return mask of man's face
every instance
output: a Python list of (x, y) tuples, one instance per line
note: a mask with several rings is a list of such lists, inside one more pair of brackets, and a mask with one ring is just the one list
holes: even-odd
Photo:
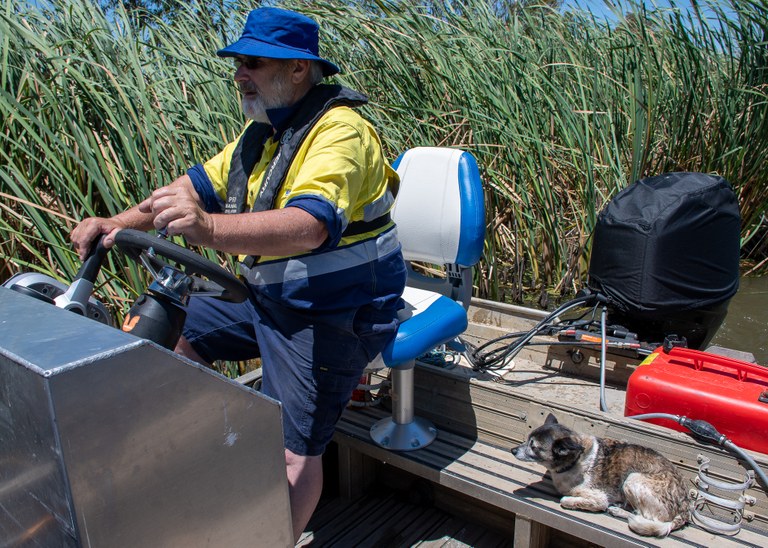
[(269, 123), (266, 113), (266, 109), (279, 108), (289, 106), (293, 101), (294, 88), (291, 78), (291, 70), (292, 66), (291, 61), (256, 57), (237, 56), (235, 60), (236, 71), (234, 78), (243, 96), (241, 101), (244, 114), (249, 118), (255, 121)]

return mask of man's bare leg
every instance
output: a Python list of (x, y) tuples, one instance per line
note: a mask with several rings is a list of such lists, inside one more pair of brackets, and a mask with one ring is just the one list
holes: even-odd
[(178, 354), (188, 358), (193, 361), (210, 367), (211, 364), (207, 363), (194, 349), (191, 345), (185, 338), (186, 337), (181, 336), (175, 347), (174, 351)]
[(311, 517), (321, 496), (323, 481), (322, 456), (307, 456), (297, 455), (286, 448), (285, 453), (292, 519), (294, 539), (297, 543)]

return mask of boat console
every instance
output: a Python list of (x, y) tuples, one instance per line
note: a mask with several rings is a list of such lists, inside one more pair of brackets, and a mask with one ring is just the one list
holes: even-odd
[(0, 509), (0, 537), (4, 546), (194, 546), (203, 538), (212, 546), (247, 546), (257, 539), (265, 546), (293, 546), (279, 403), (151, 342), (14, 290), (0, 286)]

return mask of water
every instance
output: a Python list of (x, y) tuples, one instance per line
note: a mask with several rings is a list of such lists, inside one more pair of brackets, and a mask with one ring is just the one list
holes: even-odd
[(741, 278), (738, 292), (730, 302), (727, 316), (711, 343), (722, 346), (750, 352), (755, 356), (757, 363), (768, 366), (768, 277), (760, 278)]

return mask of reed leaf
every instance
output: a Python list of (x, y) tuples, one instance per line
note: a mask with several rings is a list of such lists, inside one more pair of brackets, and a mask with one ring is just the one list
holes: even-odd
[[(322, 53), (345, 69), (335, 80), (367, 93), (372, 101), (363, 111), (379, 130), (390, 158), (412, 146), (459, 146), (475, 154), (483, 172), (488, 220), (485, 252), (476, 274), (477, 296), (516, 301), (535, 295), (545, 305), (551, 294), (570, 295), (586, 281), (593, 227), (603, 204), (635, 179), (668, 171), (684, 170), (717, 173), (731, 181), (739, 197), (743, 220), (743, 259), (763, 263), (768, 252), (765, 217), (768, 200), (768, 55), (766, 51), (766, 7), (760, 0), (703, 1), (686, 10), (672, 2), (669, 8), (649, 9), (633, 0), (617, 5), (613, 19), (599, 19), (583, 11), (558, 11), (545, 4), (468, 0), (460, 2), (343, 1), (323, 0), (274, 2), (312, 15), (321, 25)], [(215, 56), (216, 49), (237, 37), (252, 2), (172, 2), (168, 18), (126, 11), (121, 5), (107, 15), (90, 1), (78, 0), (25, 3), (1, 0), (0, 13), (0, 273), (4, 278), (19, 270), (37, 270), (67, 282), (80, 266), (68, 244), (68, 232), (86, 215), (113, 215), (212, 155), (237, 135), (243, 122), (230, 63)], [(101, 280), (104, 294), (118, 317), (146, 279), (136, 267), (113, 252)]]

